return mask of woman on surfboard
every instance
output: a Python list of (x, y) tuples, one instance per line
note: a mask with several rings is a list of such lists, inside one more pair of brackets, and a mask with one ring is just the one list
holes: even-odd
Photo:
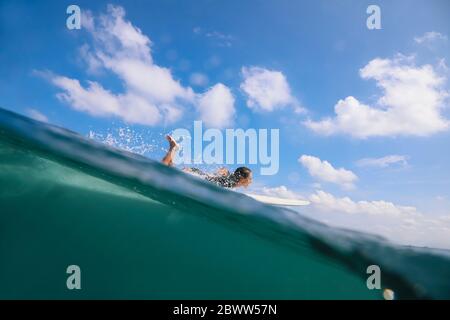
[[(245, 167), (238, 167), (232, 174), (225, 168), (220, 168), (215, 174), (211, 175), (204, 172), (197, 168), (184, 168), (183, 171), (191, 173), (198, 175), (202, 177), (206, 180), (214, 183), (220, 186), (227, 188), (246, 187), (250, 185), (252, 181), (252, 172), (249, 168)], [(166, 137), (169, 143), (169, 149), (166, 154), (161, 162), (169, 166), (173, 166), (173, 158), (174, 152), (178, 149), (178, 145), (174, 139), (168, 134)]]

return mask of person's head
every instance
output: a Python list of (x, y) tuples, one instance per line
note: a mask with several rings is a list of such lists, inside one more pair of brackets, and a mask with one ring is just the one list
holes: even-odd
[(233, 175), (236, 182), (236, 187), (242, 187), (240, 186), (246, 187), (250, 185), (252, 181), (252, 172), (249, 168), (245, 167), (239, 167), (234, 171)]

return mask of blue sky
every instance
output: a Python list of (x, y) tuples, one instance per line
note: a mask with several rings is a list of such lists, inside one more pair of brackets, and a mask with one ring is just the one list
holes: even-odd
[[(364, 226), (371, 223), (380, 225), (375, 231), (404, 243), (446, 247), (445, 242), (450, 243), (450, 126), (448, 67), (450, 56), (450, 3), (445, 1), (165, 1), (38, 1), (0, 1), (0, 106), (74, 130), (84, 135), (91, 131), (104, 136), (109, 132), (117, 136), (117, 129), (127, 127), (136, 136), (157, 147), (147, 154), (158, 159), (165, 145), (161, 135), (177, 128), (191, 128), (194, 120), (208, 121), (215, 127), (280, 129), (280, 172), (273, 176), (256, 176), (254, 189), (270, 194), (308, 197), (313, 201), (315, 217), (329, 223), (366, 230)], [(66, 8), (71, 4), (79, 5), (83, 14), (81, 30), (68, 30)], [(381, 8), (381, 30), (368, 30), (366, 9), (372, 3)], [(404, 230), (399, 240), (393, 235), (395, 228)], [(141, 71), (154, 74), (149, 78), (141, 78)], [(378, 210), (391, 214), (387, 219)], [(213, 112), (206, 107), (215, 103)], [(330, 216), (330, 210), (342, 212)], [(338, 104), (341, 112), (334, 112)]]

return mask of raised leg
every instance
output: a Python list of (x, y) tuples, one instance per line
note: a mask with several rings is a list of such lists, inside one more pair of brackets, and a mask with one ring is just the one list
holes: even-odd
[(162, 160), (162, 164), (163, 163), (169, 166), (173, 166), (173, 156), (174, 152), (178, 149), (178, 145), (174, 139), (169, 135), (167, 135), (166, 138), (169, 143), (169, 149), (168, 151)]

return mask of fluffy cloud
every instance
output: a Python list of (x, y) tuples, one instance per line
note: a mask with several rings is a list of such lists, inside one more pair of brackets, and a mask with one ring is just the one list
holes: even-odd
[(322, 210), (339, 212), (349, 214), (360, 214), (377, 215), (381, 216), (385, 215), (393, 217), (417, 217), (422, 216), (415, 207), (407, 206), (400, 206), (396, 205), (391, 202), (387, 202), (382, 200), (378, 201), (360, 201), (356, 202), (347, 197), (338, 198), (329, 193), (319, 190), (308, 198), (318, 208)]
[(232, 124), (235, 111), (234, 106), (234, 98), (229, 88), (220, 83), (212, 87), (200, 97), (197, 107), (201, 117), (207, 127), (221, 128), (229, 126)]
[(93, 72), (103, 68), (112, 72), (119, 77), (122, 81), (125, 92), (117, 94), (106, 89), (98, 82), (88, 81), (86, 86), (82, 85), (79, 80), (57, 75), (51, 75), (51, 82), (64, 91), (57, 95), (60, 99), (70, 104), (74, 109), (85, 112), (95, 116), (117, 116), (128, 122), (150, 125), (155, 125), (162, 121), (170, 123), (179, 119), (182, 113), (180, 103), (192, 103), (196, 96), (190, 88), (184, 88), (178, 81), (174, 79), (169, 69), (154, 64), (151, 54), (151, 40), (128, 21), (125, 20), (125, 11), (120, 7), (108, 5), (107, 13), (94, 18), (89, 12), (85, 12), (82, 19), (84, 29), (88, 30), (93, 40), (92, 47), (85, 43), (80, 49), (80, 53), (87, 63), (88, 71)]
[(241, 71), (243, 77), (243, 81), (240, 86), (241, 90), (247, 95), (247, 106), (255, 110), (269, 112), (289, 105), (293, 106), (296, 112), (303, 112), (304, 110), (299, 104), (297, 100), (291, 94), (291, 90), (284, 74), (279, 71), (274, 71), (258, 67), (243, 67)]
[(447, 41), (447, 36), (444, 35), (438, 32), (432, 31), (431, 32), (427, 32), (423, 34), (423, 35), (419, 37), (415, 37), (414, 40), (416, 43), (420, 44), (432, 42), (439, 40)]
[[(438, 216), (433, 216), (420, 212), (416, 207), (399, 205), (391, 202), (382, 200), (370, 201), (356, 201), (348, 197), (339, 197), (321, 190), (318, 190), (306, 197), (312, 203), (306, 208), (298, 208), (301, 214), (333, 226), (365, 232), (382, 236), (399, 244), (450, 249), (450, 215)], [(303, 199), (302, 195), (283, 186), (278, 187), (265, 187), (259, 192), (270, 196)]]
[[(230, 99), (224, 92), (227, 88), (221, 85), (214, 90), (208, 92), (203, 95), (195, 94), (191, 88), (182, 86), (179, 81), (174, 78), (170, 70), (154, 63), (151, 52), (152, 41), (138, 28), (125, 19), (125, 13), (124, 8), (108, 5), (106, 13), (94, 18), (88, 11), (83, 14), (83, 28), (89, 32), (93, 40), (91, 45), (85, 44), (80, 48), (80, 54), (87, 64), (87, 71), (93, 73), (103, 69), (113, 73), (122, 81), (124, 92), (116, 93), (106, 89), (98, 82), (87, 81), (85, 86), (79, 80), (57, 75), (50, 75), (50, 81), (63, 91), (56, 96), (71, 105), (74, 109), (88, 113), (92, 115), (105, 117), (112, 116), (118, 117), (128, 122), (149, 125), (155, 125), (161, 123), (173, 123), (181, 118), (185, 108), (197, 104), (202, 116), (206, 116), (205, 122), (217, 124), (224, 120), (227, 125), (229, 119), (225, 117), (223, 109), (230, 112), (234, 111), (234, 107), (229, 105)], [(218, 108), (217, 119), (213, 119), (215, 115), (205, 109), (204, 102), (209, 99), (216, 103), (211, 108)], [(217, 100), (221, 92), (226, 100), (220, 104)]]
[(308, 171), (311, 176), (323, 181), (332, 183), (337, 184), (347, 189), (350, 189), (354, 187), (354, 182), (359, 178), (351, 171), (347, 170), (343, 168), (336, 169), (327, 161), (323, 161), (317, 157), (306, 155), (302, 155), (298, 160)]
[(449, 94), (441, 88), (445, 79), (437, 75), (431, 65), (425, 65), (418, 67), (413, 64), (411, 59), (400, 56), (394, 59), (375, 59), (369, 62), (365, 67), (360, 70), (360, 74), (363, 79), (374, 79), (383, 91), (383, 95), (379, 98), (377, 106), (370, 106), (363, 103), (351, 96), (339, 101), (334, 108), (336, 114), (335, 118), (328, 118), (317, 122), (309, 120), (305, 122), (306, 126), (318, 133), (326, 135), (339, 134), (347, 134), (357, 138), (366, 138), (374, 136), (392, 136), (403, 135), (426, 136), (449, 129), (449, 122), (441, 113), (444, 101)]
[(286, 186), (282, 185), (281, 186), (275, 187), (263, 187), (261, 190), (257, 190), (261, 193), (265, 195), (278, 197), (290, 199), (302, 199), (304, 198), (297, 193), (289, 189)]
[(379, 158), (366, 158), (358, 160), (356, 163), (359, 166), (365, 167), (366, 166), (378, 167), (385, 168), (391, 165), (398, 164), (402, 166), (407, 166), (408, 162), (407, 161), (408, 157), (403, 155), (389, 155)]
[(83, 87), (78, 80), (60, 76), (54, 76), (51, 81), (57, 86), (65, 91), (56, 96), (61, 100), (66, 102), (72, 106), (75, 110), (86, 112), (94, 116), (116, 116), (120, 117), (126, 121), (132, 123), (137, 123), (150, 125), (154, 125), (161, 121), (161, 117), (160, 109), (146, 100), (142, 96), (131, 93), (120, 95), (116, 95), (105, 89), (98, 82), (88, 82), (88, 87)]
[(311, 207), (308, 213), (313, 217), (329, 224), (341, 227), (349, 228), (369, 233), (378, 234), (398, 243), (408, 245), (423, 246), (450, 249), (450, 215), (440, 216), (430, 216), (424, 214), (414, 207), (397, 205), (391, 202), (381, 200), (375, 201), (355, 201), (348, 197), (337, 197), (329, 193), (322, 191), (317, 191), (309, 197)]

